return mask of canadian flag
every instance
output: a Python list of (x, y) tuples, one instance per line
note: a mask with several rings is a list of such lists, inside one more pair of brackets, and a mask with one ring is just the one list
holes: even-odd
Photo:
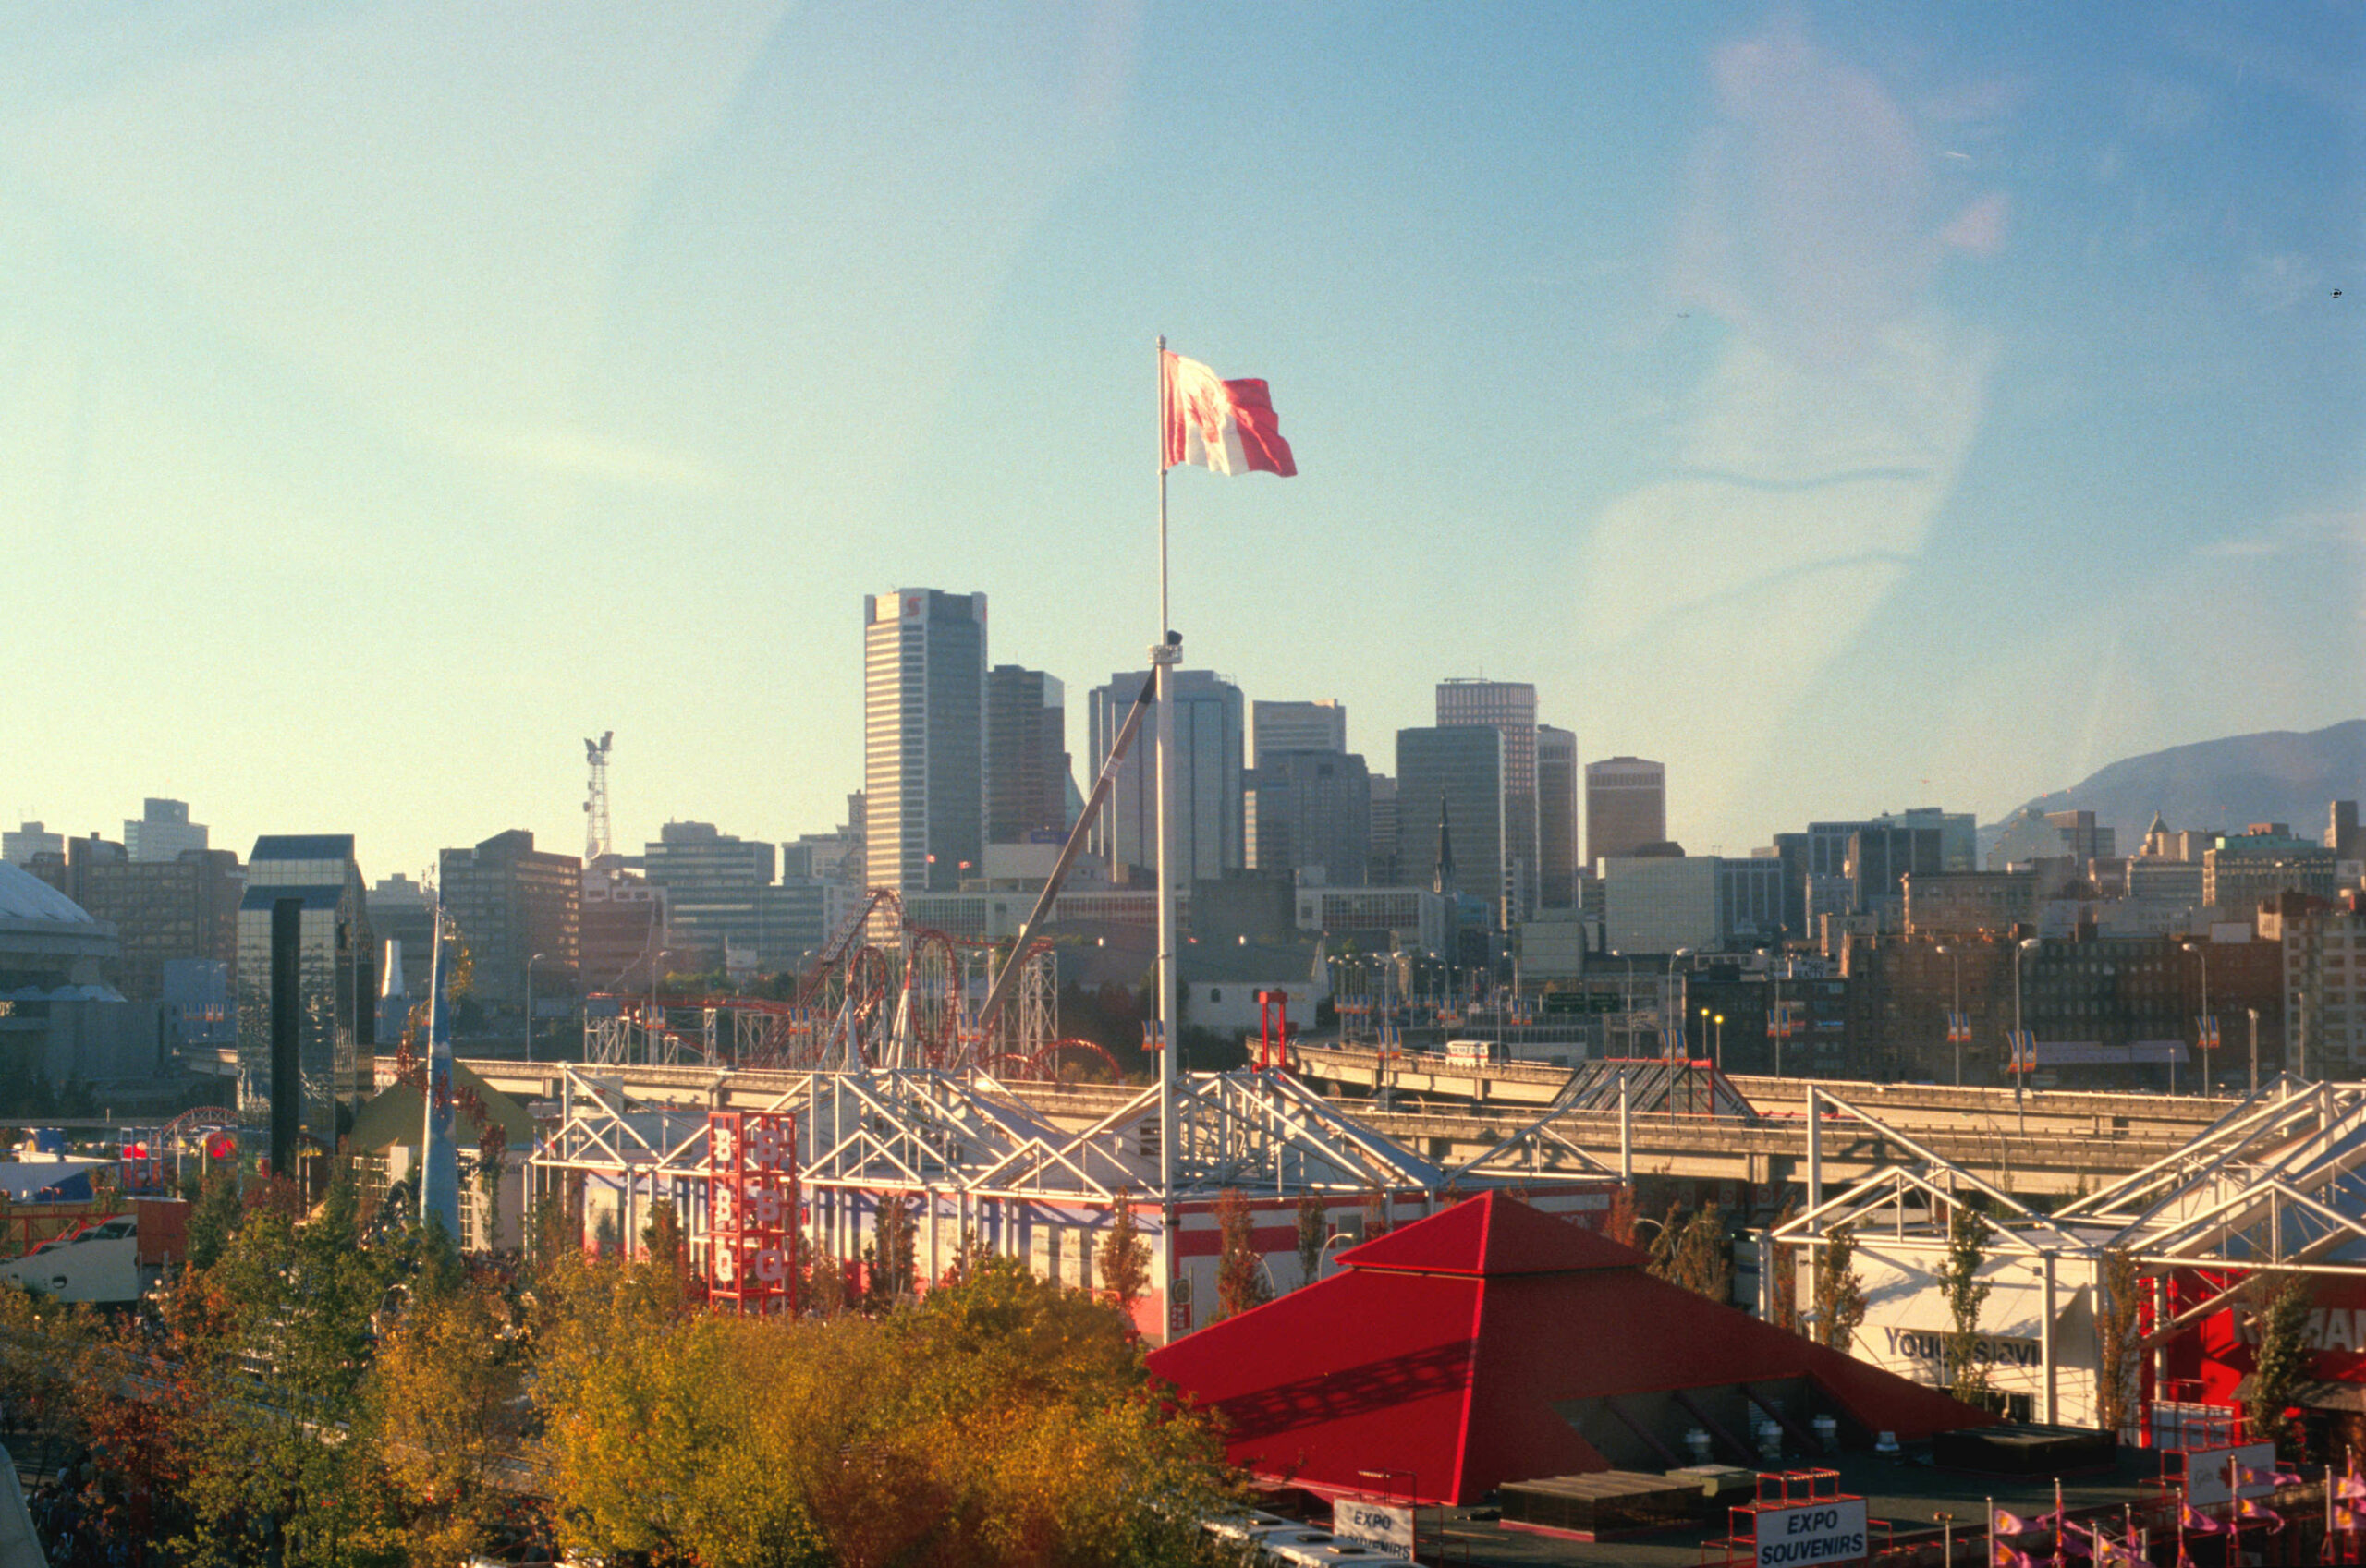
[(1291, 450), (1279, 432), (1266, 382), (1258, 379), (1223, 380), (1205, 365), (1162, 349), (1162, 413), (1165, 468), (1191, 463), (1227, 475), (1261, 470), (1289, 478), (1297, 472)]

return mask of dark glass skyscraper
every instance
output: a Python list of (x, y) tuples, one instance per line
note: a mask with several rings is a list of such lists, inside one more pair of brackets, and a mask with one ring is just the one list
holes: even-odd
[(296, 1154), (306, 1138), (331, 1151), (336, 1148), (338, 1106), (357, 1100), (362, 1088), (359, 1058), (365, 1048), (374, 1053), (378, 954), (368, 915), (365, 885), (354, 860), (352, 835), (264, 835), (255, 843), (238, 917), (238, 1030), (239, 1110), (268, 1127), (273, 1171), (293, 1175)]
[(1493, 724), (1474, 724), (1398, 730), (1396, 739), (1399, 879), (1412, 885), (1430, 884), (1437, 873), (1442, 810), (1450, 837), (1457, 891), (1480, 898), (1499, 920), (1518, 916), (1506, 908), (1505, 852), (1506, 788), (1501, 731)]

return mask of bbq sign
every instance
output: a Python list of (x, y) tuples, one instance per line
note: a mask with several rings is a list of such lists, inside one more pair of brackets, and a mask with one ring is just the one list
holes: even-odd
[(1864, 1562), (1868, 1556), (1868, 1509), (1864, 1498), (1835, 1498), (1787, 1508), (1762, 1510), (1756, 1514), (1756, 1563), (1759, 1568), (1794, 1568), (1805, 1564), (1840, 1564)]

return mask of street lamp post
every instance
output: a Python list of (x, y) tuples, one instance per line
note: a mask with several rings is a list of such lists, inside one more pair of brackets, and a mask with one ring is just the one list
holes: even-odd
[[(1677, 962), (1691, 955), (1694, 950), (1689, 947), (1679, 947), (1669, 954), (1665, 982), (1665, 998), (1660, 1015), (1664, 1021), (1673, 1016), (1678, 1025), (1677, 1034), (1680, 1041), (1684, 1027), (1684, 1009), (1677, 1002), (1673, 974)], [(1677, 1040), (1664, 1043), (1662, 1050), (1665, 1055), (1677, 1048)]]
[(2249, 1023), (2250, 1068), (2250, 1095), (2255, 1099), (2259, 1089), (2259, 1064), (2258, 1043), (2259, 1010), (2255, 1007), (2246, 1008)]
[(531, 956), (526, 965), (525, 978), (525, 1039), (524, 1061), (530, 1064), (532, 1061), (533, 991), (534, 966), (548, 955), (543, 954), (537, 954)]
[(646, 1044), (654, 1062), (658, 1049), (656, 1034), (662, 1031), (662, 1019), (658, 1012), (658, 986), (661, 960), (672, 955), (671, 950), (661, 949), (652, 957), (649, 978), (650, 988), (649, 1016), (645, 1023)]
[(1963, 1086), (1962, 1031), (1958, 1022), (1961, 1013), (1960, 970), (1961, 951), (1945, 943), (1935, 947), (1936, 954), (1950, 957), (1953, 969), (1953, 1000), (1948, 1020), (1947, 1033), (1954, 1049), (1954, 1077), (1956, 1088)]
[(2022, 954), (2041, 945), (2038, 938), (2021, 939), (2015, 948), (2015, 1034), (2028, 1049), (2027, 1059), (2016, 1062), (2014, 1074), (2016, 1093), (2017, 1133), (2026, 1134), (2024, 1096), (2028, 1073), (2034, 1064), (2033, 1041), (2027, 1041), (2023, 1020)]
[(1716, 1029), (1715, 1039), (1714, 1061), (1717, 1071), (1722, 1075), (1722, 1027), (1725, 1020), (1721, 1013), (1713, 1017)]
[[(2209, 1002), (2209, 985), (2207, 947), (2191, 942), (2182, 943), (2184, 952), (2196, 955), (2200, 962), (2201, 987), (2201, 1012), (2197, 1023), (2197, 1051), (2204, 1064), (2208, 1063), (2213, 1030)], [(2171, 1059), (2171, 1095), (2175, 1094), (2175, 1061)], [(2206, 1089), (2208, 1082), (2207, 1066), (2202, 1069), (2201, 1079)]]

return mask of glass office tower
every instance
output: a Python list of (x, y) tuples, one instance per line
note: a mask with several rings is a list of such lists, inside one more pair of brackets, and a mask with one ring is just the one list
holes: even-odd
[(366, 889), (354, 859), (352, 835), (266, 835), (254, 845), (238, 919), (238, 1039), (239, 1110), (250, 1122), (269, 1127), (272, 1171), (293, 1176), (296, 1155), (307, 1138), (331, 1152), (337, 1145), (339, 1107), (355, 1101), (364, 1088), (361, 1057), (374, 1054), (377, 948), (368, 918)]

